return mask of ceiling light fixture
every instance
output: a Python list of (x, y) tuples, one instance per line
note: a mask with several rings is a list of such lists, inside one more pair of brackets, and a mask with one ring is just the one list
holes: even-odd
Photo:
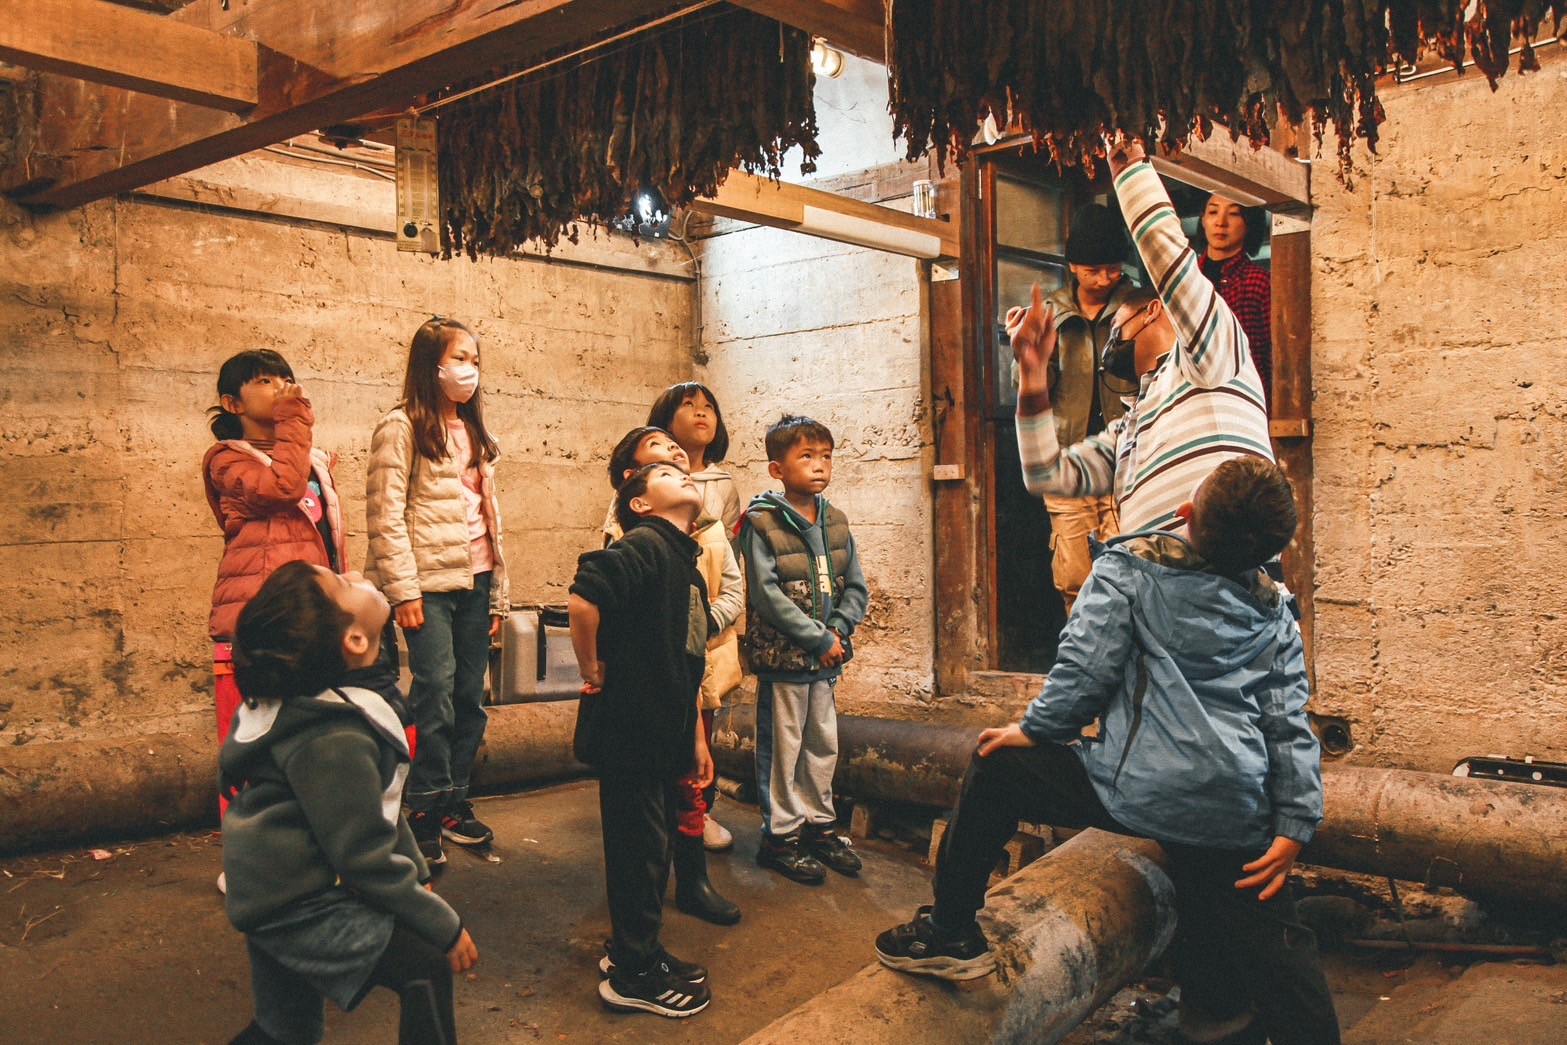
[(818, 37), (813, 43), (810, 53), (812, 69), (818, 77), (838, 78), (845, 69), (845, 57), (843, 52), (830, 47)]

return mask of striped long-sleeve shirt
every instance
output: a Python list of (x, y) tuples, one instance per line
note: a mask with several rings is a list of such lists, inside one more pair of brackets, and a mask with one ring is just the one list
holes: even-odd
[(1115, 189), (1139, 251), (1174, 326), (1177, 342), (1155, 370), (1142, 378), (1140, 392), (1124, 416), (1098, 434), (1063, 450), (1058, 443), (1052, 411), (1017, 415), (1017, 431), (1025, 483), (1033, 495), (1087, 496), (1113, 494), (1119, 503), (1123, 533), (1178, 527), (1176, 512), (1203, 479), (1225, 460), (1249, 454), (1273, 460), (1263, 388), (1238, 319), (1201, 272), (1162, 182), (1150, 163), (1138, 162), (1115, 178)]

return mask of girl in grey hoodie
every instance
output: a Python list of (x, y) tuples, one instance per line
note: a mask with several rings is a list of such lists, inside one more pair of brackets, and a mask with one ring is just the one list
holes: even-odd
[(454, 910), (425, 886), (431, 875), (399, 806), (410, 755), (394, 684), (366, 688), (389, 612), (385, 598), (357, 574), (340, 575), (300, 561), (277, 569), (239, 615), (234, 644), (235, 670), (245, 701), (220, 752), (220, 789), (230, 802), (223, 819), (227, 915), (246, 936), (252, 972), (254, 1020), (234, 1041), (248, 1045), (318, 1042), (323, 1034), (322, 997), (350, 1011), (377, 985), (397, 991), (401, 1000), (400, 1043), (454, 1043), (451, 974), (472, 968), (478, 953)]

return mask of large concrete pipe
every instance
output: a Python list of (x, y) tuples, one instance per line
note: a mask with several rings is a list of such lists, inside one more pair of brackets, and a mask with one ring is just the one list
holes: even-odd
[[(109, 741), (47, 742), (0, 748), (0, 853), (154, 834), (180, 829), (216, 825), (216, 739), (205, 734), (157, 734)], [(485, 743), (474, 768), (474, 787), (481, 793), (492, 793), (587, 771), (572, 757), (572, 738), (577, 704), (573, 702), (521, 704), (491, 708)]]
[(986, 928), (998, 958), (998, 975), (958, 986), (873, 965), (789, 1013), (747, 1040), (758, 1045), (853, 1041), (1055, 1043), (1139, 971), (1166, 946), (1175, 928), (1172, 888), (1161, 867), (1162, 853), (1154, 843), (1088, 830), (1011, 877), (987, 895)]
[[(1323, 769), (1326, 800), (1325, 821), (1301, 859), (1320, 866), (1454, 888), (1468, 894), (1567, 906), (1567, 798), (1556, 788), (1407, 771), (1327, 764)], [(977, 729), (845, 716), (839, 718), (840, 757), (835, 785), (843, 793), (870, 799), (906, 801), (940, 807), (954, 805), (977, 735)], [(713, 753), (721, 772), (743, 780), (754, 777), (754, 708), (738, 706), (721, 710), (715, 722)]]

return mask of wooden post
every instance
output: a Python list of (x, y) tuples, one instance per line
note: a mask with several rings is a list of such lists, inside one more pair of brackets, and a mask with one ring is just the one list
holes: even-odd
[(961, 169), (952, 164), (943, 175), (931, 168), (940, 208), (961, 216), (959, 278), (930, 283), (928, 309), (934, 465), (957, 470), (957, 478), (933, 483), (935, 598), (936, 617), (934, 665), (936, 692), (943, 696), (966, 692), (969, 672), (986, 667), (988, 630), (981, 623), (988, 611), (984, 567), (989, 555), (983, 527), (986, 466), (980, 452), (979, 386), (974, 331), (977, 324), (975, 298), (983, 278), (979, 260), (977, 208), (972, 205), (977, 165), (971, 162)]
[(1314, 598), (1313, 469), (1311, 429), (1312, 383), (1311, 354), (1311, 241), (1309, 220), (1283, 212), (1275, 216), (1272, 240), (1272, 427), (1276, 457), (1294, 487), (1299, 519), (1296, 535), (1282, 557), (1286, 580), (1299, 602), (1308, 669), (1314, 686), (1313, 652)]

